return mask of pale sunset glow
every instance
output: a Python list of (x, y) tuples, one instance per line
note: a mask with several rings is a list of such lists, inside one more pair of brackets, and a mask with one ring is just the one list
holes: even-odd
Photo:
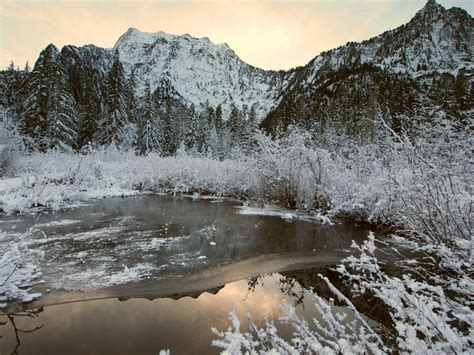
[[(97, 0), (93, 1), (63, 0), (44, 1), (30, 0), (22, 1), (0, 0), (0, 67), (5, 68), (12, 59), (21, 68), (27, 60), (32, 66), (41, 50), (51, 42), (60, 48), (68, 43), (79, 46), (90, 44), (108, 48), (112, 47), (121, 34), (131, 27), (148, 32), (162, 31), (173, 34), (189, 34), (196, 37), (208, 37), (214, 43), (227, 43), (245, 62), (266, 69), (287, 69), (305, 64), (319, 53), (344, 44), (349, 41), (362, 41), (406, 22), (425, 4), (425, 0), (363, 0), (267, 1), (260, 0), (238, 1), (123, 1)], [(473, 15), (473, 2), (466, 0), (438, 0), (440, 4), (448, 8), (455, 6), (463, 8)]]

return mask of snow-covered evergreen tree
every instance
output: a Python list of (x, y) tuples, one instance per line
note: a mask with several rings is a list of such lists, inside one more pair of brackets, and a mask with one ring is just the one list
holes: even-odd
[(208, 156), (213, 157), (218, 157), (220, 152), (221, 148), (220, 140), (215, 125), (213, 124), (209, 129), (208, 133), (206, 137), (206, 144), (205, 144), (207, 149), (206, 152)]
[(137, 119), (136, 115), (137, 113), (138, 101), (135, 93), (136, 87), (136, 80), (135, 71), (132, 69), (129, 76), (125, 87), (128, 112), (129, 121), (133, 123), (134, 121), (135, 123)]
[(47, 129), (47, 117), (48, 103), (51, 87), (51, 83), (49, 79), (54, 69), (54, 64), (58, 52), (56, 47), (49, 45), (41, 54), (30, 77), (29, 94), (26, 98), (22, 106), (21, 119), (21, 133), (26, 136), (31, 138), (34, 142), (34, 146), (29, 148), (43, 150), (47, 149), (48, 145), (46, 141), (45, 136)]
[(240, 144), (244, 151), (248, 152), (251, 150), (253, 143), (253, 137), (258, 126), (256, 119), (256, 114), (255, 109), (252, 105), (252, 108), (247, 113), (245, 119), (247, 120), (244, 122), (242, 122), (240, 136)]
[(125, 139), (124, 135), (125, 133), (124, 127), (129, 123), (127, 111), (125, 83), (124, 72), (117, 53), (106, 80), (106, 94), (103, 111), (102, 111), (95, 137), (95, 141), (99, 144), (104, 144), (106, 145), (114, 143), (120, 145)]
[(241, 136), (242, 123), (241, 120), (241, 115), (239, 111), (235, 105), (232, 105), (232, 109), (227, 123), (230, 131), (230, 135), (232, 140), (232, 144), (235, 146), (239, 144)]
[(174, 139), (175, 133), (173, 129), (172, 115), (171, 102), (168, 100), (166, 100), (163, 107), (160, 111), (162, 119), (163, 143), (163, 154), (168, 155), (172, 155), (176, 148), (174, 144)]
[(17, 103), (16, 92), (20, 82), (21, 82), (21, 77), (15, 66), (13, 61), (11, 61), (6, 71), (2, 73), (2, 80), (0, 80), (0, 105), (6, 108), (9, 107), (15, 107)]
[(70, 92), (68, 84), (68, 79), (59, 58), (59, 53), (57, 48), (51, 44), (41, 54), (30, 77), (28, 94), (22, 108), (21, 123), (21, 133), (32, 138), (35, 145), (35, 149), (45, 150), (52, 147), (66, 145), (72, 147), (76, 146), (79, 121), (79, 116), (77, 112), (76, 103)]
[(143, 105), (140, 111), (140, 115), (138, 119), (138, 133), (137, 150), (139, 154), (146, 155), (150, 152), (161, 152), (161, 147), (163, 139), (162, 131), (160, 125), (160, 121), (158, 118), (158, 113), (155, 107), (152, 96), (149, 82), (147, 82), (145, 89), (143, 100)]
[(223, 116), (222, 107), (220, 104), (216, 107), (215, 114), (215, 123), (217, 131), (219, 132), (224, 125)]
[(84, 100), (86, 102), (86, 106), (84, 109), (78, 141), (78, 146), (81, 147), (88, 144), (92, 142), (95, 133), (97, 129), (98, 118), (100, 113), (102, 110), (102, 103), (97, 97), (94, 92), (94, 86), (91, 78), (89, 78), (85, 89)]
[(50, 147), (67, 146), (75, 148), (77, 144), (77, 139), (79, 128), (79, 116), (74, 98), (70, 93), (66, 74), (60, 62), (56, 62), (55, 69), (53, 76), (53, 84), (51, 88), (50, 97), (47, 110), (47, 122), (48, 130), (47, 135), (50, 142)]
[(196, 149), (197, 151), (198, 145), (197, 139), (198, 133), (198, 125), (197, 116), (194, 104), (191, 104), (189, 109), (189, 113), (187, 123), (185, 141), (185, 145), (187, 149)]

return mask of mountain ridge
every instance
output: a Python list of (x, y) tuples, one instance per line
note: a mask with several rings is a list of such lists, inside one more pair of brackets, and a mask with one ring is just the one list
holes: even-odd
[[(130, 28), (118, 38), (114, 46), (110, 49), (89, 45), (81, 47), (66, 45), (60, 53), (66, 53), (73, 48), (77, 51), (85, 51), (86, 55), (92, 55), (93, 48), (100, 53), (96, 55), (100, 66), (110, 66), (112, 55), (106, 55), (105, 51), (118, 51), (126, 74), (135, 69), (138, 78), (137, 91), (139, 97), (143, 96), (143, 89), (149, 80), (152, 91), (162, 85), (161, 80), (167, 80), (184, 103), (198, 105), (207, 102), (212, 106), (222, 105), (226, 117), (234, 104), (239, 110), (254, 107), (261, 122), (277, 106), (288, 89), (298, 84), (310, 83), (315, 80), (321, 68), (335, 70), (354, 61), (365, 63), (373, 63), (377, 66), (400, 74), (407, 73), (412, 76), (423, 75), (423, 70), (419, 70), (418, 65), (426, 65), (429, 71), (444, 71), (456, 74), (461, 69), (473, 70), (474, 66), (472, 59), (474, 36), (471, 32), (470, 47), (466, 50), (468, 60), (462, 64), (459, 58), (449, 57), (442, 59), (448, 51), (434, 54), (436, 61), (426, 58), (428, 51), (431, 55), (438, 48), (439, 42), (432, 48), (422, 48), (424, 44), (414, 43), (417, 50), (409, 61), (404, 62), (396, 56), (406, 57), (406, 53), (387, 42), (394, 40), (410, 26), (416, 25), (416, 21), (424, 21), (427, 28), (444, 16), (454, 15), (470, 19), (472, 24), (472, 17), (464, 10), (457, 8), (445, 9), (434, 1), (429, 0), (408, 23), (361, 42), (349, 42), (339, 47), (320, 53), (306, 64), (287, 70), (266, 70), (251, 65), (243, 61), (227, 43), (215, 44), (207, 37), (194, 37), (188, 34), (176, 35), (161, 31), (155, 32), (143, 32), (134, 27)], [(298, 74), (306, 75), (304, 82), (295, 78)], [(421, 52), (422, 58), (412, 59)]]
[[(285, 71), (264, 70), (246, 63), (226, 44), (214, 44), (208, 37), (197, 38), (188, 34), (174, 35), (163, 32), (142, 32), (132, 27), (120, 36), (113, 48), (102, 48), (91, 44), (80, 47), (67, 45), (60, 50), (51, 44), (42, 51), (31, 73), (10, 71), (2, 72), (4, 91), (0, 98), (0, 105), (15, 106), (23, 126), (28, 126), (31, 118), (41, 123), (39, 131), (44, 130), (51, 104), (48, 97), (56, 98), (54, 104), (56, 111), (71, 106), (69, 112), (86, 133), (78, 147), (91, 139), (99, 117), (103, 117), (109, 77), (114, 64), (121, 63), (115, 69), (124, 92), (120, 93), (122, 113), (130, 116), (122, 121), (138, 124), (136, 120), (144, 109), (167, 120), (167, 130), (179, 130), (168, 152), (173, 152), (188, 133), (180, 120), (186, 121), (186, 125), (196, 125), (195, 115), (202, 124), (215, 125), (216, 130), (226, 126), (228, 138), (244, 134), (246, 124), (260, 123), (261, 127), (272, 133), (296, 123), (310, 130), (337, 129), (344, 134), (359, 135), (379, 117), (396, 127), (404, 120), (409, 123), (412, 116), (427, 116), (438, 114), (453, 117), (461, 122), (468, 122), (474, 105), (474, 20), (467, 12), (458, 8), (445, 9), (434, 1), (430, 0), (408, 23), (364, 41), (348, 43), (317, 55), (305, 65)], [(201, 147), (205, 134), (211, 134), (212, 129), (200, 135)], [(50, 86), (41, 85), (46, 78), (51, 81)], [(38, 100), (42, 101), (40, 108), (35, 106)], [(32, 128), (26, 131), (32, 134), (36, 131)], [(343, 130), (351, 126), (349, 133)]]

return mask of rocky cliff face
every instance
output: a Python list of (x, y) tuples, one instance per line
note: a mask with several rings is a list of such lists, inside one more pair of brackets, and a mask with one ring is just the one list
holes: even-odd
[(229, 113), (232, 103), (241, 111), (245, 104), (249, 109), (253, 105), (258, 114), (262, 118), (274, 107), (279, 98), (280, 93), (284, 91), (291, 79), (292, 72), (281, 72), (267, 71), (253, 67), (241, 60), (227, 44), (214, 44), (207, 38), (195, 38), (189, 35), (175, 36), (163, 32), (151, 33), (145, 33), (132, 28), (121, 36), (113, 49), (118, 51), (126, 73), (134, 72), (137, 79), (137, 90), (140, 97), (148, 80), (153, 91), (167, 82), (185, 103), (193, 103), (197, 107), (207, 101), (213, 108), (221, 103), (225, 115)]

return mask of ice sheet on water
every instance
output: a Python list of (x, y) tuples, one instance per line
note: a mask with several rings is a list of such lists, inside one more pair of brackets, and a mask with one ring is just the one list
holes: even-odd
[(68, 226), (66, 225), (76, 224), (81, 222), (80, 220), (76, 220), (62, 219), (64, 220), (53, 221), (45, 223), (39, 223), (34, 225), (33, 227), (34, 229), (47, 228), (62, 226)]
[(102, 262), (97, 265), (91, 266), (79, 272), (75, 265), (71, 264), (64, 269), (63, 275), (54, 281), (52, 288), (70, 290), (87, 290), (117, 285), (144, 280), (150, 277), (159, 270), (167, 268), (168, 264), (156, 265), (149, 263), (139, 263), (132, 265), (127, 265), (117, 268), (116, 264), (116, 260), (112, 259), (102, 258)]
[(245, 215), (262, 216), (273, 216), (288, 219), (296, 217), (296, 213), (289, 212), (288, 210), (274, 206), (267, 205), (262, 208), (246, 206), (237, 206), (238, 211), (239, 209), (239, 214)]
[(74, 233), (68, 233), (63, 235), (55, 236), (49, 236), (43, 233), (43, 238), (33, 239), (27, 243), (31, 244), (37, 244), (48, 243), (56, 241), (69, 240), (80, 241), (92, 239), (103, 238), (108, 238), (112, 236), (116, 235), (125, 230), (125, 227), (121, 226), (109, 226), (102, 228), (84, 232)]
[(314, 222), (331, 225), (333, 224), (329, 217), (319, 213), (315, 215), (309, 215), (311, 214), (291, 210), (271, 205), (267, 205), (262, 208), (247, 206), (239, 206), (235, 207), (240, 211), (238, 213), (243, 215), (256, 216), (265, 216), (278, 217), (290, 222), (296, 219), (305, 221)]
[(200, 251), (196, 252), (187, 252), (171, 256), (168, 260), (170, 265), (175, 266), (187, 267), (196, 265), (201, 264), (205, 264), (207, 263), (206, 258), (207, 260), (207, 257), (203, 258)]
[(192, 237), (189, 235), (182, 235), (184, 236), (166, 237), (155, 237), (150, 239), (144, 240), (146, 241), (140, 243), (139, 248), (144, 251), (155, 250), (170, 249), (176, 246), (187, 239)]
[(106, 277), (105, 285), (109, 286), (123, 284), (144, 279), (145, 278), (149, 277), (156, 267), (154, 265), (147, 263), (143, 264), (139, 264), (129, 268), (125, 265), (123, 270), (119, 272), (113, 274)]
[(19, 244), (11, 244), (4, 249), (0, 259), (0, 308), (4, 308), (7, 304), (6, 301), (13, 300), (21, 302), (29, 302), (41, 296), (41, 293), (34, 292), (30, 289), (34, 285), (42, 282), (41, 278), (42, 273), (35, 264), (23, 262), (21, 259), (22, 253)]

